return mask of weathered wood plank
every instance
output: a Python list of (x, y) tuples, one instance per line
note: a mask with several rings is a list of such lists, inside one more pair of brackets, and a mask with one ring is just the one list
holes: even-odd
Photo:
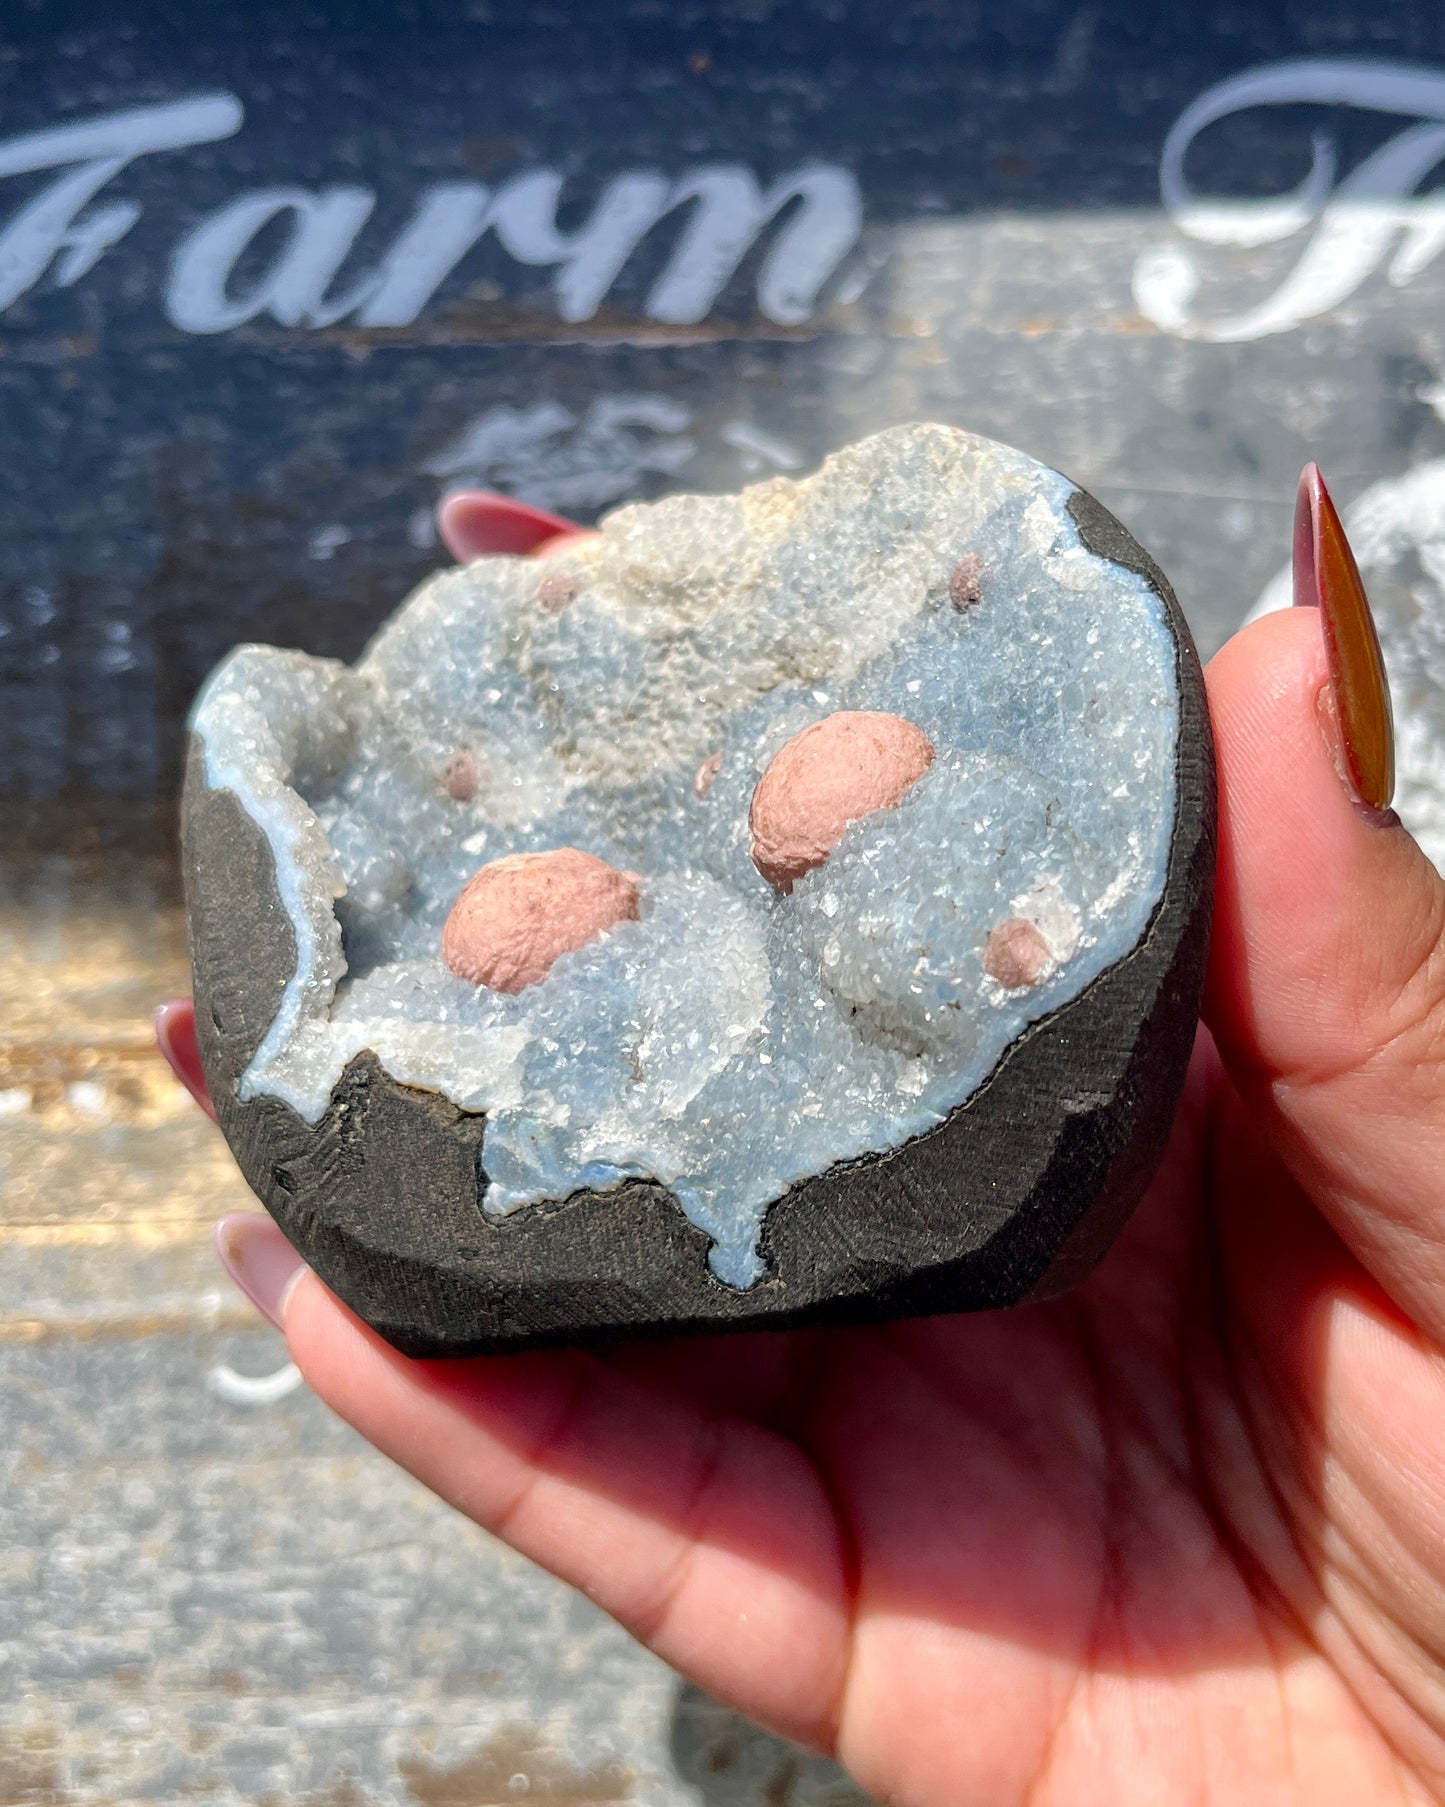
[(589, 1605), (462, 1520), (365, 1446), (302, 1388), (249, 1404), (244, 1382), (282, 1369), (284, 1346), (224, 1279), (210, 1248), (215, 1213), (253, 1203), (218, 1135), (171, 1079), (150, 1041), (150, 1006), (186, 986), (180, 921), (158, 878), (151, 892), (99, 903), (84, 873), (51, 873), (47, 896), (9, 902), (0, 918), (0, 1093), (30, 1092), (0, 1118), (0, 1807), (121, 1807), (176, 1798), (216, 1805), (281, 1800), (323, 1807), (488, 1807), (526, 1795), (557, 1802), (854, 1804), (862, 1799), (831, 1767), (795, 1753), (694, 1694)]

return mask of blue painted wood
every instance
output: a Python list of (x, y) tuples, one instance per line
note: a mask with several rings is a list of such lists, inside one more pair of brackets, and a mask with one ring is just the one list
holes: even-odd
[[(65, 2), (10, 8), (0, 38), (0, 788), (6, 843), (63, 842), (85, 823), (132, 842), (169, 824), (185, 711), (197, 681), (230, 643), (254, 637), (347, 657), (440, 556), (429, 518), (447, 486), (479, 481), (588, 520), (611, 502), (803, 465), (874, 425), (930, 413), (1015, 440), (1102, 494), (1165, 564), (1208, 651), (1283, 556), (1288, 489), (1305, 456), (1320, 457), (1342, 493), (1443, 448), (1445, 431), (1426, 395), (1439, 374), (1439, 276), (1428, 241), (1402, 272), (1400, 231), (1388, 231), (1344, 300), (1284, 330), (1227, 344), (1191, 336), (1199, 325), (1259, 306), (1302, 263), (1315, 227), (1245, 250), (1202, 242), (1160, 204), (1160, 168), (1171, 127), (1222, 81), (1283, 66), (1297, 89), (1320, 58), (1338, 71), (1329, 97), (1233, 107), (1192, 141), (1182, 172), (1200, 194), (1281, 197), (1307, 176), (1312, 132), (1334, 140), (1337, 184), (1406, 130), (1445, 117), (1445, 14), (1424, 3), (1161, 7), (1124, 0), (1009, 5), (740, 0), (714, 5), (363, 5), (121, 6)], [(1160, 325), (1191, 262), (1203, 287), (1180, 323)], [(1379, 102), (1382, 65), (1416, 84), (1393, 113)], [(1435, 182), (1428, 167), (1381, 177), (1404, 196)], [(1141, 260), (1163, 254), (1163, 272), (1141, 313)], [(32, 209), (72, 185), (48, 229)], [(165, 141), (106, 171), (95, 158)]]

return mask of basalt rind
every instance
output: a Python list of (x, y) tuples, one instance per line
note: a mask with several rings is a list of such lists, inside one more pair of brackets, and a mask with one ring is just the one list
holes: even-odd
[(1001, 1307), (1062, 1292), (1097, 1263), (1142, 1195), (1163, 1153), (1192, 1045), (1208, 944), (1215, 859), (1215, 769), (1201, 674), (1189, 630), (1159, 569), (1098, 502), (1076, 490), (1068, 507), (1087, 550), (1143, 576), (1162, 601), (1174, 639), (1179, 707), (1173, 827), (1161, 897), (1138, 943), (1069, 1002), (1024, 1031), (977, 1090), (937, 1128), (889, 1151), (838, 1165), (791, 1188), (770, 1206), (760, 1236), (765, 1275), (746, 1291), (725, 1286), (708, 1271), (708, 1240), (661, 1185), (637, 1182), (570, 1196), (494, 1221), (481, 1211), (483, 1117), (391, 1079), (369, 1051), (353, 1057), (314, 1128), (275, 1097), (238, 1098), (237, 1085), (271, 1024), (297, 959), (294, 932), (278, 893), (270, 844), (230, 791), (209, 788), (199, 747), (193, 742), (183, 805), (183, 847), (200, 1049), (223, 1129), (249, 1184), (308, 1262), (340, 1297), (398, 1349), (415, 1356), (461, 1355), (622, 1337), (800, 1326)]

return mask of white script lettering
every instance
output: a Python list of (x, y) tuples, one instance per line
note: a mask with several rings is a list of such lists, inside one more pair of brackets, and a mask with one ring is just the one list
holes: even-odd
[[(1179, 117), (1165, 141), (1161, 162), (1161, 197), (1172, 220), (1184, 237), (1208, 246), (1256, 248), (1311, 231), (1303, 251), (1290, 272), (1262, 302), (1244, 312), (1213, 319), (1197, 313), (1201, 273), (1196, 255), (1177, 242), (1152, 248), (1137, 259), (1132, 285), (1139, 312), (1166, 331), (1212, 342), (1247, 341), (1290, 330), (1329, 311), (1351, 296), (1388, 258), (1387, 279), (1397, 287), (1409, 282), (1445, 248), (1445, 195), (1415, 191), (1445, 155), (1445, 75), (1407, 66), (1365, 60), (1305, 59), (1246, 72), (1207, 91)], [(1313, 137), (1309, 172), (1299, 187), (1265, 200), (1205, 199), (1194, 192), (1185, 173), (1186, 156), (1204, 129), (1247, 109), (1304, 103), (1355, 107), (1415, 119), (1340, 179), (1337, 148), (1327, 132)]]
[[(267, 312), (285, 326), (325, 326), (353, 311), (358, 299), (351, 294), (339, 305), (328, 308), (324, 298), (339, 267), (373, 209), (376, 199), (369, 189), (340, 186), (317, 194), (294, 188), (266, 190), (242, 197), (205, 220), (181, 245), (174, 260), (167, 298), (167, 317), (182, 330), (198, 334), (226, 331)], [(264, 227), (288, 213), (293, 218), (285, 249), (247, 293), (235, 297), (228, 292), (228, 278), (244, 252)]]
[[(684, 434), (693, 417), (685, 405), (659, 394), (601, 396), (592, 402), (581, 420), (555, 400), (538, 403), (523, 411), (500, 405), (484, 412), (426, 462), (423, 469), (446, 480), (448, 489), (482, 486), (525, 495), (541, 506), (561, 511), (598, 509), (635, 492), (639, 481), (646, 474), (674, 475), (693, 459), (698, 446)], [(428, 510), (417, 525), (429, 535), (431, 516)]]
[(238, 130), (244, 117), (240, 103), (231, 95), (215, 95), (170, 104), (123, 111), (79, 125), (35, 132), (0, 143), (0, 177), (64, 168), (70, 171), (43, 189), (0, 230), (0, 313), (36, 284), (58, 256), (57, 283), (64, 288), (79, 280), (136, 222), (142, 209), (134, 202), (117, 202), (90, 215), (76, 218), (102, 188), (136, 158), (157, 152), (188, 148), (226, 138)]
[[(208, 215), (186, 233), (172, 257), (164, 305), (174, 327), (191, 334), (223, 333), (266, 315), (289, 328), (322, 328), (347, 320), (362, 328), (402, 328), (414, 323), (457, 267), (488, 233), (516, 263), (550, 269), (558, 315), (570, 323), (592, 319), (644, 240), (674, 213), (685, 214), (672, 250), (643, 303), (648, 318), (678, 326), (704, 320), (754, 246), (771, 232), (757, 278), (758, 309), (781, 326), (809, 320), (824, 286), (857, 242), (863, 226), (862, 198), (854, 175), (836, 166), (808, 164), (766, 186), (741, 165), (706, 166), (674, 179), (653, 171), (625, 172), (607, 183), (583, 223), (566, 232), (557, 225), (564, 179), (553, 170), (523, 171), (495, 188), (469, 181), (428, 186), (393, 242), (359, 274), (342, 275), (376, 206), (376, 193), (366, 186), (272, 187), (246, 192)], [(166, 106), (137, 109), (0, 143), (0, 178), (46, 169), (65, 170), (0, 229), (0, 313), (36, 286), (52, 267), (59, 287), (79, 281), (132, 229), (143, 210), (131, 199), (84, 211), (107, 183), (139, 156), (211, 142), (239, 131), (245, 114), (236, 96), (218, 93)], [(238, 283), (237, 272), (249, 251), (252, 273)], [(268, 261), (254, 272), (264, 236)]]

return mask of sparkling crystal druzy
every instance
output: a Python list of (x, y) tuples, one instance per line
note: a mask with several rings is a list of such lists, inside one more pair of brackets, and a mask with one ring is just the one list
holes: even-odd
[[(1212, 898), (1214, 774), (1198, 661), (1159, 570), (1097, 502), (1021, 453), (948, 427), (886, 431), (831, 458), (814, 478), (625, 508), (545, 561), (496, 556), (433, 577), (409, 599), (356, 665), (243, 646), (215, 672), (197, 703), (185, 808), (186, 860), (201, 1048), (223, 1126), (251, 1185), (328, 1283), (395, 1344), (414, 1353), (459, 1352), (624, 1333), (821, 1321), (1006, 1304), (1056, 1291), (1089, 1269), (1136, 1202), (1161, 1153), (1193, 1036)], [(635, 913), (556, 960), (544, 978), (508, 993), (458, 978), (441, 959), (443, 925), (470, 878), (492, 859), (571, 847), (637, 878)], [(900, 718), (917, 757), (898, 803), (849, 822), (827, 859), (781, 890), (764, 881), (750, 853), (749, 804), (774, 754), (810, 725), (843, 711)]]

